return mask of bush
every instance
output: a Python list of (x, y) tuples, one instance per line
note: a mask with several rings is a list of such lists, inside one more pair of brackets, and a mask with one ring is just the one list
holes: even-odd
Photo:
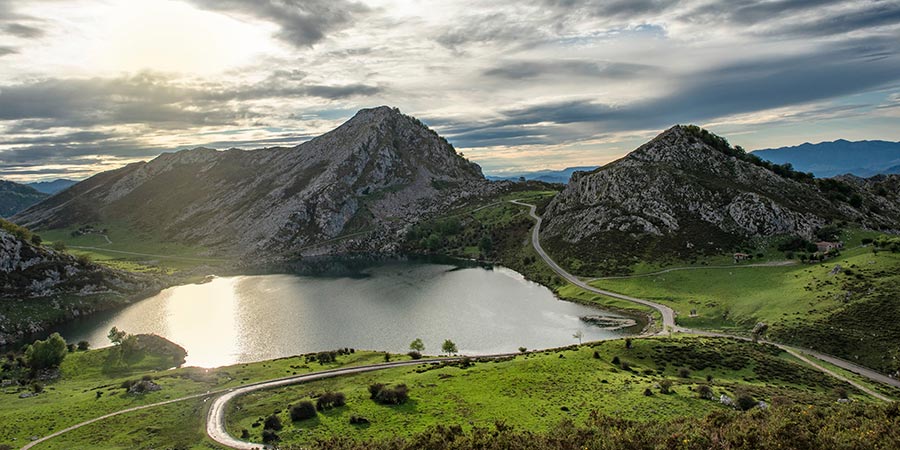
[(653, 394), (652, 390), (650, 388), (646, 388), (643, 394), (646, 396), (652, 396)]
[(736, 407), (742, 411), (746, 411), (751, 409), (757, 406), (757, 401), (752, 397), (748, 394), (742, 394), (737, 397), (735, 403)]
[(265, 418), (264, 425), (264, 429), (269, 430), (280, 431), (283, 427), (280, 419), (275, 413)]
[(518, 350), (520, 353), (524, 353), (527, 352), (527, 347), (521, 346), (523, 347), (519, 347)]
[(350, 420), (349, 418), (349, 423), (353, 425), (360, 425), (369, 424), (370, 422), (367, 418), (360, 416), (355, 415), (351, 415)]
[(673, 384), (671, 380), (666, 379), (659, 381), (660, 391), (663, 394), (668, 394), (672, 392), (671, 389)]
[(594, 351), (592, 356), (594, 360), (595, 359), (600, 359), (600, 355), (598, 351)]
[(336, 407), (340, 407), (346, 405), (346, 399), (344, 394), (340, 392), (326, 392), (317, 399), (316, 404), (316, 410), (322, 411), (329, 408)]
[(630, 338), (626, 338), (625, 341), (625, 348), (627, 349), (631, 349), (633, 344), (632, 339)]
[(291, 407), (289, 412), (292, 421), (298, 421), (310, 419), (316, 417), (317, 413), (317, 409), (312, 402), (307, 400), (308, 401), (302, 401), (298, 404)]
[(267, 443), (266, 444), (280, 440), (280, 438), (277, 433), (273, 430), (269, 429), (264, 429), (262, 433), (262, 437), (263, 443)]
[(37, 394), (43, 392), (44, 388), (42, 384), (37, 382), (35, 382), (31, 384), (31, 388), (34, 393)]
[(685, 368), (680, 368), (678, 371), (678, 373), (679, 377), (684, 378), (689, 378), (691, 373), (689, 369)]
[(25, 357), (29, 367), (39, 370), (47, 368), (58, 367), (62, 362), (68, 352), (66, 341), (57, 333), (54, 333), (45, 340), (38, 340), (26, 348)]
[(370, 392), (370, 398), (374, 400), (385, 386), (384, 384), (378, 383), (372, 383), (368, 388), (369, 394)]
[(619, 357), (618, 356), (614, 356), (611, 361), (612, 364), (618, 366), (621, 362)]
[(79, 341), (77, 345), (77, 349), (80, 351), (86, 351), (89, 349), (90, 345), (88, 341), (84, 340), (80, 341)]
[(698, 386), (696, 392), (697, 390), (698, 397), (704, 399), (709, 399), (713, 398), (713, 392), (711, 388), (707, 385), (700, 385), (701, 386)]
[[(371, 397), (378, 403), (386, 405), (399, 405), (405, 403), (408, 399), (408, 388), (404, 383), (392, 388), (379, 384), (377, 384), (370, 386), (370, 394), (374, 395)], [(380, 388), (373, 394), (373, 387), (376, 386), (380, 386)]]
[(422, 358), (421, 352), (415, 351), (414, 350), (407, 353), (407, 354), (410, 358), (414, 360), (418, 360)]
[(241, 439), (247, 440), (251, 437), (250, 436), (249, 430), (245, 429), (242, 429), (241, 434)]

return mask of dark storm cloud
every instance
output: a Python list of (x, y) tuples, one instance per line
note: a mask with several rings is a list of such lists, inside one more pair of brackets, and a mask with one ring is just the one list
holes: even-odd
[[(461, 147), (477, 147), (495, 145), (505, 137), (511, 142), (523, 136), (534, 141), (535, 135), (531, 125), (553, 123), (559, 127), (557, 131), (544, 128), (540, 136), (560, 137), (572, 132), (574, 124), (580, 124), (576, 130), (616, 131), (665, 128), (676, 123), (699, 122), (741, 113), (748, 113), (824, 100), (867, 91), (900, 82), (900, 43), (887, 36), (882, 38), (851, 41), (835, 44), (819, 52), (802, 56), (757, 58), (740, 63), (713, 68), (686, 76), (673, 87), (670, 94), (645, 101), (615, 106), (604, 104), (592, 99), (548, 103), (502, 111), (502, 118), (484, 123), (461, 123), (443, 122), (442, 130)], [(505, 135), (493, 134), (500, 129)]]
[(618, 79), (642, 75), (656, 68), (650, 65), (614, 62), (599, 62), (576, 60), (547, 60), (543, 61), (520, 61), (501, 63), (497, 66), (484, 71), (483, 75), (507, 79), (524, 79), (535, 78), (548, 75), (575, 76)]
[(357, 17), (369, 11), (368, 7), (360, 3), (347, 0), (188, 0), (192, 3), (204, 9), (251, 17), (277, 24), (281, 28), (276, 37), (296, 47), (308, 47), (325, 38), (328, 32), (342, 29), (352, 24)]

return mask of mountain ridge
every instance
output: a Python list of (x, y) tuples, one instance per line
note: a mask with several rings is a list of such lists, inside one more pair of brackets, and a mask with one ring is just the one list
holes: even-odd
[(750, 153), (778, 164), (790, 163), (798, 170), (814, 173), (818, 177), (831, 177), (843, 174), (851, 174), (864, 177), (869, 177), (880, 173), (885, 174), (900, 172), (900, 142), (877, 140), (850, 141), (845, 139), (815, 143), (806, 142), (800, 145), (756, 150)]
[[(805, 174), (767, 163), (730, 146), (727, 141), (696, 127), (679, 125), (669, 129), (624, 157), (592, 172), (577, 172), (567, 187), (546, 207), (542, 239), (560, 255), (573, 255), (594, 260), (594, 269), (600, 270), (605, 263), (591, 256), (591, 250), (602, 248), (609, 259), (606, 269), (617, 271), (640, 259), (653, 260), (669, 256), (687, 258), (699, 254), (723, 254), (753, 239), (777, 236), (800, 236), (811, 240), (818, 229), (837, 221), (848, 221), (873, 229), (897, 231), (900, 218), (900, 203), (891, 190), (896, 176), (850, 182), (843, 180), (816, 180)], [(630, 261), (613, 261), (618, 255), (629, 255)]]
[(313, 244), (356, 232), (371, 231), (365, 242), (350, 242), (354, 250), (391, 251), (397, 243), (393, 236), (409, 222), (469, 196), (491, 189), (479, 166), (461, 157), (446, 140), (411, 116), (404, 115), (397, 109), (384, 106), (362, 110), (338, 128), (294, 147), (275, 147), (249, 151), (234, 149), (220, 151), (203, 147), (163, 154), (150, 161), (133, 164), (89, 178), (46, 201), (18, 214), (13, 220), (31, 228), (58, 228), (95, 222), (124, 221), (140, 230), (155, 230), (166, 240), (200, 245), (218, 253), (238, 255), (297, 255)]
[(5, 180), (0, 180), (0, 217), (9, 217), (49, 197), (49, 195), (41, 192), (28, 185), (13, 182)]

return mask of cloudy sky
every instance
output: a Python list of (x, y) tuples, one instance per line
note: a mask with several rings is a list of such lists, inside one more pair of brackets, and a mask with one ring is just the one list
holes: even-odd
[(362, 107), (393, 105), (431, 125), (490, 173), (599, 164), (615, 159), (674, 123), (700, 124), (750, 149), (845, 138), (900, 140), (900, 0), (777, 0), (762, 2), (739, 0), (159, 0), (0, 0), (0, 177), (20, 181), (63, 177), (80, 178), (167, 151), (197, 146), (252, 148), (296, 144), (337, 126)]

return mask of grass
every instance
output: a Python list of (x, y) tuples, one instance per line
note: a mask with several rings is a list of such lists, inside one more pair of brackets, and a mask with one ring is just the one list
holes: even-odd
[[(339, 436), (365, 441), (413, 435), (436, 425), (471, 427), (491, 427), (499, 420), (512, 427), (538, 433), (548, 431), (564, 418), (583, 423), (592, 412), (643, 421), (702, 416), (712, 411), (728, 409), (717, 401), (700, 399), (693, 389), (702, 384), (710, 384), (716, 397), (746, 392), (758, 399), (788, 398), (801, 403), (831, 404), (835, 399), (833, 391), (838, 387), (852, 389), (814, 370), (801, 365), (776, 348), (723, 339), (689, 338), (637, 339), (630, 350), (619, 340), (530, 354), (501, 362), (480, 362), (469, 368), (449, 364), (433, 370), (423, 366), (416, 369), (404, 368), (345, 377), (253, 393), (239, 398), (231, 405), (227, 416), (230, 433), (239, 437), (245, 428), (253, 441), (260, 442), (262, 418), (277, 413), (285, 427), (279, 434), (287, 444), (310, 444), (316, 440)], [(316, 418), (292, 423), (287, 406), (329, 391), (347, 395), (347, 405), (322, 412)], [(410, 401), (400, 406), (380, 405), (369, 399), (368, 386), (375, 382), (393, 385), (406, 384), (410, 389)], [(663, 378), (674, 382), (673, 394), (661, 394), (657, 385)], [(350, 425), (350, 415), (362, 416), (371, 421), (371, 425)], [(617, 356), (631, 366), (629, 371), (610, 363)], [(678, 375), (682, 367), (689, 370), (687, 378)], [(869, 401), (854, 391), (853, 398)], [(645, 388), (653, 391), (655, 395), (645, 396)]]
[(735, 331), (748, 331), (758, 322), (762, 321), (776, 327), (796, 321), (823, 317), (844, 306), (841, 280), (847, 274), (829, 275), (836, 264), (846, 268), (864, 268), (868, 271), (896, 271), (900, 264), (900, 255), (883, 252), (874, 255), (869, 248), (854, 248), (843, 252), (842, 256), (821, 264), (802, 264), (787, 266), (734, 269), (701, 269), (680, 271), (638, 278), (598, 280), (591, 282), (593, 286), (664, 303), (676, 310), (679, 324), (693, 328)]
[[(108, 242), (102, 235), (94, 233), (77, 236), (71, 235), (78, 227), (49, 230), (43, 230), (38, 233), (47, 243), (63, 242), (68, 248), (70, 253), (77, 255), (86, 255), (96, 262), (118, 269), (143, 272), (154, 272), (171, 273), (177, 271), (190, 269), (203, 265), (214, 265), (224, 262), (220, 259), (206, 256), (207, 250), (201, 247), (190, 246), (166, 241), (163, 237), (135, 231), (126, 224), (118, 223), (93, 224), (95, 229), (107, 229), (107, 236), (112, 243)], [(127, 253), (138, 253), (157, 256), (132, 255)]]
[[(383, 361), (383, 353), (359, 351), (345, 356), (339, 356), (337, 362), (327, 364), (307, 363), (302, 356), (209, 369), (191, 367), (168, 370), (172, 365), (168, 357), (146, 354), (141, 360), (127, 364), (117, 363), (112, 347), (68, 354), (60, 369), (60, 378), (45, 382), (44, 392), (34, 397), (20, 398), (21, 393), (31, 391), (27, 386), (12, 385), (0, 388), (0, 444), (18, 446), (35, 436), (40, 437), (74, 424), (108, 413), (135, 406), (150, 404), (174, 398), (243, 385), (247, 383), (344, 366), (368, 364)], [(186, 424), (181, 415), (189, 406), (177, 404), (163, 409), (154, 408), (142, 413), (131, 413), (110, 422), (102, 421), (59, 441), (67, 444), (58, 447), (55, 439), (38, 448), (91, 448), (98, 436), (104, 436), (124, 448), (135, 448), (132, 442), (165, 443), (165, 448), (172, 448), (173, 442), (166, 436), (178, 436)], [(129, 394), (120, 386), (124, 381), (138, 379), (146, 375), (150, 376), (164, 389), (140, 395)], [(201, 425), (204, 418), (191, 410), (190, 418), (202, 433), (191, 435), (203, 437)], [(142, 420), (157, 421), (148, 428), (137, 428)], [(5, 379), (12, 374), (0, 370), (0, 379)], [(146, 417), (135, 422), (130, 421), (131, 416)], [(134, 435), (140, 436), (137, 442), (131, 440)], [(397, 356), (393, 359), (409, 359), (404, 356)], [(155, 447), (149, 444), (145, 448)]]

